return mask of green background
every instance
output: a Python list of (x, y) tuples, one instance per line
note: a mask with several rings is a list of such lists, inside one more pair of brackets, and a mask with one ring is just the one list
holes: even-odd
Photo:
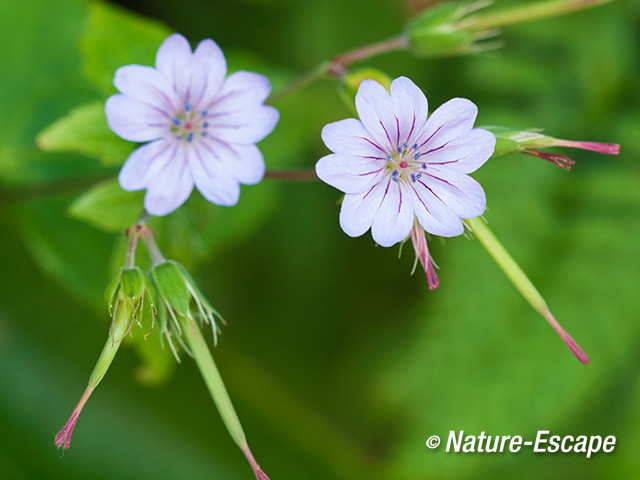
[[(620, 0), (592, 10), (504, 29), (502, 50), (474, 58), (416, 59), (405, 53), (388, 54), (361, 64), (413, 79), (426, 92), (432, 109), (455, 95), (472, 99), (479, 106), (478, 124), (499, 124), (517, 128), (541, 128), (554, 137), (621, 143), (620, 156), (563, 150), (577, 162), (569, 174), (535, 158), (517, 154), (491, 160), (475, 174), (488, 195), (488, 223), (544, 295), (553, 313), (592, 359), (588, 367), (578, 363), (546, 323), (521, 297), (478, 243), (463, 237), (429, 242), (439, 268), (440, 288), (431, 293), (422, 274), (409, 275), (413, 260), (410, 247), (398, 261), (397, 248), (376, 248), (369, 234), (352, 240), (338, 228), (339, 192), (320, 182), (286, 183), (270, 180), (243, 189), (239, 205), (229, 210), (208, 205), (194, 192), (186, 207), (156, 223), (161, 248), (193, 272), (206, 295), (228, 321), (214, 353), (258, 461), (273, 480), (293, 479), (386, 480), (514, 478), (636, 478), (640, 476), (639, 284), (640, 268), (640, 3)], [(167, 31), (180, 31), (193, 43), (210, 36), (222, 46), (232, 70), (247, 68), (269, 75), (276, 89), (334, 55), (397, 34), (420, 2), (344, 0), (136, 1), (129, 5), (161, 26), (93, 2), (28, 0), (0, 3), (0, 402), (0, 476), (4, 479), (250, 479), (252, 473), (225, 430), (192, 361), (186, 356), (177, 368), (149, 342), (144, 366), (134, 348), (123, 348), (81, 416), (68, 452), (57, 452), (52, 441), (80, 397), (110, 325), (101, 294), (121, 260), (124, 242), (121, 222), (138, 215), (128, 206), (141, 198), (127, 194), (101, 213), (70, 204), (97, 181), (114, 177), (124, 157), (98, 158), (71, 153), (46, 153), (35, 147), (36, 134), (80, 104), (104, 101), (120, 57), (148, 64)], [(352, 115), (338, 98), (336, 82), (326, 79), (276, 104), (282, 116), (276, 131), (260, 144), (268, 168), (310, 168), (327, 152), (318, 135), (323, 125)], [(425, 448), (426, 438), (454, 431), (532, 437), (542, 429), (561, 435), (616, 435), (616, 451), (587, 459), (581, 454), (533, 454), (458, 455)], [(134, 41), (139, 27), (147, 43)], [(524, 3), (497, 0), (495, 6)]]

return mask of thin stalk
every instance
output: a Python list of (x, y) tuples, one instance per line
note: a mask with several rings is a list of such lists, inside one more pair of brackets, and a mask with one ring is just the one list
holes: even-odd
[(487, 30), (510, 25), (522, 23), (565, 14), (575, 11), (600, 5), (612, 1), (610, 0), (554, 0), (550, 1), (523, 5), (510, 9), (493, 13), (489, 13), (469, 18), (458, 23), (456, 28), (478, 31)]
[(587, 355), (560, 325), (551, 313), (544, 299), (523, 271), (490, 230), (482, 218), (478, 217), (473, 219), (463, 220), (467, 227), (471, 230), (475, 237), (487, 251), (513, 284), (536, 311), (540, 313), (549, 323), (580, 362), (586, 365), (589, 361)]
[(180, 320), (184, 332), (183, 338), (190, 350), (221, 417), (229, 433), (234, 441), (244, 453), (258, 480), (268, 480), (268, 478), (260, 468), (253, 456), (247, 442), (246, 437), (223, 381), (205, 340), (194, 320), (181, 315)]

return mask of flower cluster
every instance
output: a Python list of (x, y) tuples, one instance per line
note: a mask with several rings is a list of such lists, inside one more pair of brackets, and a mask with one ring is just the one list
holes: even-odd
[(447, 237), (461, 235), (465, 229), (461, 220), (478, 216), (486, 210), (486, 199), (482, 186), (468, 175), (484, 164), (494, 152), (495, 138), (489, 131), (473, 127), (477, 112), (476, 106), (467, 99), (455, 98), (445, 103), (428, 116), (428, 102), (422, 91), (409, 79), (400, 76), (391, 83), (389, 92), (380, 84), (372, 80), (362, 81), (355, 98), (359, 119), (346, 119), (326, 125), (322, 132), (322, 140), (333, 153), (317, 161), (316, 171), (320, 179), (345, 193), (340, 212), (340, 226), (349, 235), (356, 238), (371, 229), (373, 239), (382, 246), (388, 247), (411, 237), (417, 258), (422, 263), (431, 289), (439, 285), (427, 247), (425, 233)]

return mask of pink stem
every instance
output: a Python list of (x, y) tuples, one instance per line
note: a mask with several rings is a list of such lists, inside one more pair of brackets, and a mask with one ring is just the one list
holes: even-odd
[(250, 465), (255, 475), (257, 480), (269, 480), (269, 478), (262, 470), (255, 459), (252, 453), (247, 444), (246, 443), (242, 450)]
[(589, 364), (589, 359), (582, 349), (579, 346), (572, 338), (560, 325), (550, 312), (546, 310), (547, 311), (541, 312), (545, 318), (549, 323), (556, 331), (575, 356), (581, 363), (585, 364)]
[(55, 437), (55, 444), (57, 448), (64, 448), (65, 450), (69, 448), (72, 435), (74, 429), (79, 416), (84, 406), (91, 394), (94, 388), (90, 386), (86, 388), (78, 404), (73, 411), (69, 419), (65, 425)]

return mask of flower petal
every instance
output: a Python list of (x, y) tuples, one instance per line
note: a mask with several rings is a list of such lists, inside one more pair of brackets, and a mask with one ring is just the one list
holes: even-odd
[(243, 71), (238, 71), (228, 76), (225, 81), (219, 94), (214, 98), (209, 99), (205, 107), (210, 110), (215, 106), (215, 110), (219, 112), (253, 109), (262, 104), (270, 94), (271, 90), (271, 86), (268, 78), (263, 75), (251, 72)]
[(170, 82), (159, 72), (150, 66), (128, 65), (116, 69), (113, 84), (121, 93), (134, 100), (148, 104), (157, 111), (159, 116), (169, 119), (175, 114), (179, 101)]
[(193, 73), (191, 68), (192, 58), (192, 51), (189, 43), (185, 37), (177, 33), (168, 37), (159, 48), (156, 57), (156, 69), (164, 75), (171, 85), (176, 94), (184, 101), (184, 94), (189, 83), (189, 77)]
[(126, 140), (136, 142), (145, 142), (158, 139), (166, 135), (168, 131), (167, 124), (167, 120), (152, 107), (147, 104), (134, 100), (122, 94), (115, 94), (108, 98), (105, 105), (105, 115), (109, 128), (120, 137)]
[(456, 236), (462, 234), (464, 230), (460, 217), (436, 194), (429, 184), (425, 183), (425, 179), (423, 175), (423, 179), (410, 184), (413, 191), (411, 196), (412, 200), (414, 213), (422, 227), (428, 232), (434, 235), (438, 235), (448, 237)]
[(477, 115), (477, 108), (475, 104), (468, 99), (460, 98), (454, 98), (445, 103), (435, 110), (427, 120), (424, 131), (416, 142), (419, 146), (420, 153), (424, 155), (430, 151), (438, 148), (466, 133), (472, 129)]
[(386, 151), (391, 152), (395, 150), (399, 144), (399, 122), (395, 115), (392, 103), (388, 92), (382, 85), (372, 79), (367, 79), (361, 82), (355, 97), (355, 103), (358, 114), (362, 123), (376, 143)]
[(160, 171), (164, 170), (173, 159), (177, 145), (165, 140), (158, 140), (141, 146), (134, 150), (130, 155), (119, 172), (118, 178), (120, 185), (124, 190), (131, 191), (139, 190), (147, 187), (151, 181)]
[(372, 224), (372, 237), (378, 244), (384, 247), (389, 247), (407, 238), (410, 232), (414, 222), (414, 217), (411, 198), (405, 183), (391, 181), (388, 185)]
[(220, 144), (209, 140), (198, 143), (197, 148), (193, 148), (193, 156), (190, 163), (190, 167), (195, 184), (200, 193), (209, 201), (215, 204), (225, 206), (233, 206), (239, 201), (240, 189), (238, 180), (232, 175), (234, 157), (231, 149), (223, 149)]
[(474, 128), (467, 133), (449, 142), (445, 145), (428, 153), (420, 158), (429, 165), (447, 168), (462, 173), (470, 173), (476, 170), (480, 167), (490, 158), (494, 151), (496, 140), (494, 134), (486, 130), (478, 128)]
[(263, 105), (249, 110), (242, 110), (219, 112), (216, 106), (207, 118), (209, 123), (212, 136), (225, 142), (246, 145), (257, 143), (273, 131), (279, 119), (279, 113), (275, 108)]
[(407, 145), (412, 146), (424, 127), (428, 113), (428, 102), (423, 92), (409, 79), (405, 77), (400, 77), (392, 81), (390, 88), (390, 94), (394, 115), (398, 119), (400, 143), (407, 143)]
[(372, 139), (370, 134), (364, 127), (361, 121), (351, 118), (327, 124), (322, 130), (321, 137), (326, 146), (335, 153), (365, 157), (383, 159), (387, 156), (387, 152)]
[(225, 77), (227, 70), (226, 61), (223, 53), (219, 46), (211, 39), (205, 39), (199, 43), (191, 59), (191, 72), (187, 89), (183, 97), (185, 104), (192, 104), (197, 106), (202, 110), (206, 110), (208, 105), (212, 99), (217, 97), (225, 81)]
[(320, 159), (316, 165), (316, 172), (319, 178), (326, 183), (346, 193), (359, 193), (369, 190), (373, 184), (378, 183), (384, 175), (385, 169), (385, 161), (381, 159), (373, 159), (348, 155), (330, 154)]
[(375, 216), (380, 206), (380, 202), (388, 185), (389, 181), (383, 181), (373, 186), (367, 192), (356, 194), (346, 194), (342, 202), (340, 213), (340, 226), (346, 234), (352, 237), (362, 236), (371, 226)]
[(165, 164), (164, 168), (157, 173), (150, 182), (147, 188), (147, 192), (144, 199), (144, 205), (145, 209), (149, 214), (157, 216), (163, 216), (172, 212), (184, 203), (190, 195), (193, 189), (193, 182), (187, 159), (187, 146), (180, 145), (174, 150), (174, 154), (169, 162)]
[(422, 174), (425, 178), (425, 182), (438, 197), (458, 216), (465, 219), (474, 218), (483, 214), (486, 209), (486, 198), (485, 193), (481, 186), (477, 181), (465, 174), (460, 173), (447, 168), (428, 168), (426, 174)]

